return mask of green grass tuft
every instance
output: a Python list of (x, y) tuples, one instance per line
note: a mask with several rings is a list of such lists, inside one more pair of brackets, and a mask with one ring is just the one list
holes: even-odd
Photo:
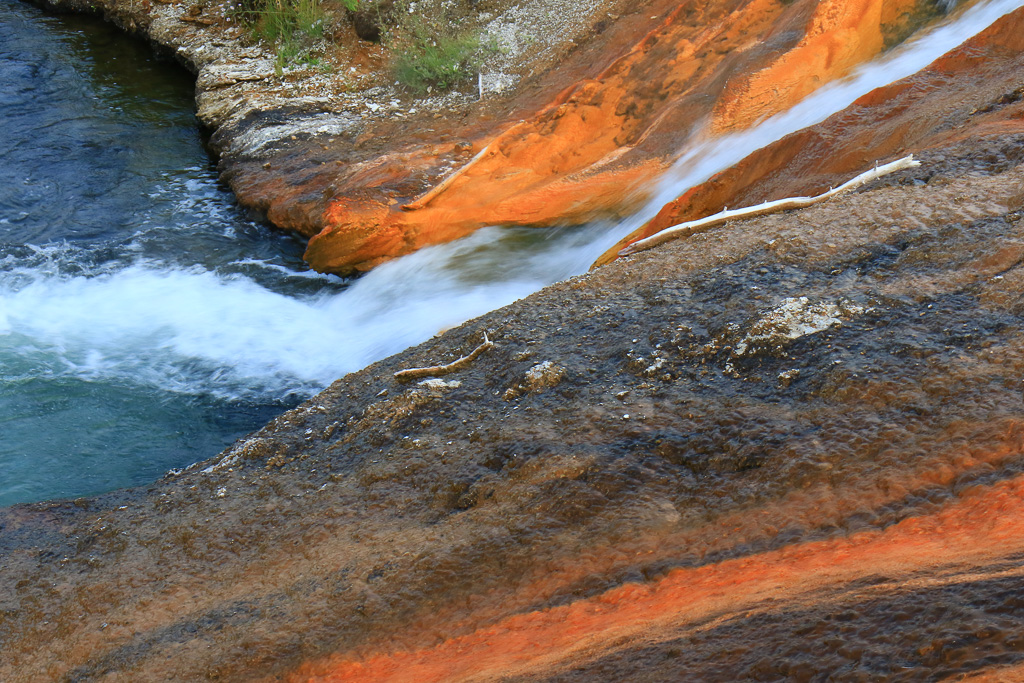
[(429, 89), (448, 90), (469, 79), (475, 74), (476, 66), (475, 55), (480, 47), (480, 41), (477, 33), (467, 32), (460, 33), (449, 30), (439, 30), (417, 17), (411, 17), (404, 23), (400, 36), (391, 44), (396, 56), (394, 64), (395, 77), (404, 86), (415, 92), (421, 93)]
[[(320, 0), (240, 0), (233, 13), (248, 25), (253, 37), (275, 47), (276, 51), (275, 65), (279, 76), (285, 66), (293, 62), (310, 40), (322, 37), (324, 33), (325, 14), (320, 4)], [(353, 9), (357, 6), (359, 0), (341, 0), (346, 7)]]

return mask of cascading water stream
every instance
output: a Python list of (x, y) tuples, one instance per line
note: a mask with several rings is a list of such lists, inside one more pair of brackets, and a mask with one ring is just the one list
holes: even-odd
[(906, 78), (918, 72), (946, 53), (989, 27), (1000, 18), (1024, 5), (1021, 0), (992, 0), (975, 4), (961, 13), (898, 46), (875, 60), (856, 69), (850, 76), (822, 87), (788, 110), (765, 120), (747, 130), (714, 138), (698, 133), (682, 151), (669, 172), (664, 175), (652, 197), (641, 210), (624, 222), (623, 237), (653, 218), (662, 207), (697, 185), (739, 162), (752, 153), (802, 129), (812, 126), (847, 108), (858, 99), (876, 89)]
[[(5, 1), (0, 6), (1, 113), (14, 127), (3, 144), (0, 199), (0, 505), (45, 498), (84, 495), (151, 480), (168, 469), (211, 456), (230, 441), (337, 378), (461, 322), (521, 298), (550, 283), (584, 272), (601, 253), (655, 214), (664, 203), (767, 144), (840, 111), (864, 93), (915, 72), (1024, 2), (997, 0), (979, 4), (781, 114), (741, 133), (690, 144), (645, 209), (625, 222), (546, 231), (488, 228), (458, 242), (430, 248), (384, 265), (352, 283), (303, 271), (297, 243), (250, 222), (217, 184), (215, 171), (207, 165), (189, 112), (188, 85), (146, 61), (143, 46), (126, 46), (113, 34), (84, 20), (44, 18), (32, 9)], [(27, 46), (34, 40), (54, 45), (44, 58)], [(72, 104), (57, 103), (71, 91)], [(142, 83), (134, 93), (123, 84)], [(37, 83), (49, 83), (41, 98)]]

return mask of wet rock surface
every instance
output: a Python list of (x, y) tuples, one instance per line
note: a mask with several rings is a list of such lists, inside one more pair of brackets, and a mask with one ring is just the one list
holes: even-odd
[[(1023, 224), (1016, 205), (1024, 170), (1016, 153), (1024, 139), (1007, 135), (967, 141), (922, 154), (922, 165), (854, 194), (806, 210), (740, 222), (620, 261), (501, 309), (344, 379), (216, 458), (145, 487), (85, 500), (17, 506), (0, 513), (0, 680), (301, 680), (635, 679), (686, 676), (719, 680), (841, 676), (896, 679), (964, 673), (1021, 662), (1012, 630), (1021, 617), (1014, 596), (1024, 535), (1016, 527), (1024, 460)], [(485, 330), (495, 346), (459, 372), (414, 384), (395, 381), (396, 370), (446, 364), (476, 349)], [(800, 312), (836, 320), (753, 343), (795, 301)], [(506, 395), (534, 375), (541, 390)]]
[(1022, 107), (1016, 94), (1024, 46), (1020, 30), (1022, 20), (1019, 10), (910, 77), (872, 91), (841, 112), (752, 153), (737, 164), (687, 191), (684, 195), (665, 205), (656, 217), (622, 241), (598, 262), (609, 262), (623, 246), (680, 223), (716, 213), (726, 207), (738, 208), (785, 197), (811, 195), (834, 187), (871, 165), (913, 152), (946, 146), (960, 140), (1002, 134), (1015, 129)]
[[(909, 130), (922, 165), (812, 208), (728, 224), (564, 282), (342, 379), (217, 457), (144, 487), (91, 498), (0, 509), (0, 680), (662, 680), (673, 677), (706, 680), (900, 680), (1009, 675), (1022, 669), (1019, 559), (1024, 548), (1024, 223), (1021, 219), (1024, 135), (1019, 116), (1019, 16), (1013, 16), (981, 41), (922, 75), (862, 99), (855, 108), (724, 173), (703, 189), (717, 200), (795, 187), (809, 168), (818, 182), (864, 164), (835, 150), (898, 150)], [(294, 110), (245, 114), (268, 132), (267, 148), (222, 126), (223, 144), (255, 144), (248, 154), (283, 174), (265, 187), (299, 226), (325, 196), (309, 190), (308, 152), (274, 136), (315, 122), (330, 136), (334, 113)], [(495, 346), (446, 376), (401, 383), (395, 371), (445, 365), (471, 354), (486, 336)], [(360, 183), (376, 172), (364, 165), (349, 178)], [(776, 174), (783, 158), (796, 165), (792, 175)], [(368, 189), (360, 210), (381, 199)]]

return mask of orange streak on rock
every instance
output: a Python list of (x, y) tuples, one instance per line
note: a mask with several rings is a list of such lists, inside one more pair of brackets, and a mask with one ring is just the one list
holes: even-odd
[(1003, 683), (1018, 682), (1024, 680), (1024, 665), (1010, 665), (1008, 666), (995, 668), (994, 670), (987, 670), (975, 673), (963, 674), (949, 676), (937, 680), (962, 681), (970, 681), (970, 683)]
[[(650, 184), (664, 171), (681, 139), (685, 139), (697, 121), (713, 111), (715, 130), (743, 128), (762, 116), (786, 109), (819, 85), (845, 74), (852, 66), (873, 56), (882, 48), (882, 0), (830, 0), (818, 6), (805, 1), (788, 8), (774, 0), (725, 0), (705, 7), (681, 3), (650, 32), (600, 74), (560, 94), (551, 105), (478, 147), (484, 151), (439, 186), (406, 204), (407, 213), (351, 206), (344, 198), (329, 206), (324, 215), (325, 229), (311, 240), (306, 258), (318, 270), (343, 271), (370, 267), (379, 261), (462, 236), (484, 225), (507, 224), (539, 226), (580, 223), (598, 218), (619, 216), (636, 209)], [(788, 36), (795, 22), (807, 33), (793, 49), (786, 49), (787, 38), (772, 39), (786, 52), (774, 58), (752, 48), (775, 33)], [(890, 6), (911, 6), (910, 0), (889, 0)]]
[(298, 671), (292, 679), (339, 683), (345, 681), (456, 681), (524, 673), (541, 668), (553, 671), (569, 660), (582, 661), (614, 649), (622, 639), (641, 636), (653, 642), (698, 627), (709, 619), (734, 617), (750, 610), (772, 610), (788, 601), (813, 602), (821, 589), (833, 591), (852, 580), (881, 573), (895, 577), (927, 569), (959, 570), (989, 562), (1024, 549), (1024, 476), (989, 487), (978, 486), (966, 492), (961, 500), (928, 517), (910, 518), (883, 531), (858, 532), (845, 539), (813, 542), (690, 570), (674, 570), (664, 579), (647, 585), (627, 584), (595, 598), (552, 609), (513, 616), (464, 637), (454, 638), (430, 649), (382, 655), (359, 661), (335, 660), (327, 664)]
[[(873, 57), (881, 51), (884, 45), (882, 33), (883, 0), (828, 0), (818, 5), (804, 36), (795, 48), (783, 54), (770, 65), (746, 78), (744, 83), (732, 85), (717, 106), (711, 128), (716, 134), (747, 127), (759, 120), (787, 109), (826, 82), (846, 75), (852, 67)], [(907, 0), (888, 2), (886, 11), (892, 12), (904, 7), (909, 12), (914, 3)]]
[[(748, 156), (743, 161), (690, 190), (661, 208), (656, 217), (618, 243), (594, 264), (601, 265), (615, 259), (623, 247), (680, 223), (715, 213), (726, 206), (734, 208), (783, 197), (817, 193), (867, 168), (873, 162), (951, 142), (959, 138), (982, 135), (985, 128), (995, 126), (993, 133), (1022, 127), (1019, 119), (998, 124), (984, 117), (967, 114), (959, 90), (968, 90), (977, 98), (977, 79), (1001, 80), (1017, 72), (1019, 56), (1024, 46), (1024, 12), (1018, 10), (997, 22), (993, 26), (912, 77), (866, 94), (846, 110), (820, 124), (793, 134)], [(760, 116), (759, 110), (744, 114), (746, 104), (723, 105), (733, 120)], [(790, 68), (790, 54), (796, 55), (798, 48), (777, 60), (783, 73)], [(732, 124), (715, 119), (716, 130), (726, 130)], [(954, 128), (949, 121), (958, 116), (964, 126)], [(856, 60), (847, 55), (850, 67)]]
[[(1006, 420), (980, 426), (964, 424), (952, 427), (941, 439), (947, 443), (985, 443), (985, 448), (973, 448), (966, 452), (959, 446), (943, 448), (928, 446), (929, 455), (918, 458), (911, 467), (880, 472), (873, 466), (855, 476), (850, 476), (839, 486), (820, 484), (797, 488), (775, 499), (741, 511), (722, 515), (709, 522), (678, 531), (656, 530), (613, 539), (578, 551), (570, 564), (560, 560), (536, 566), (523, 576), (515, 594), (520, 604), (536, 604), (548, 601), (561, 590), (591, 576), (610, 576), (641, 563), (688, 556), (702, 558), (747, 543), (758, 543), (775, 537), (782, 529), (812, 529), (834, 525), (840, 528), (846, 520), (860, 513), (869, 513), (899, 501), (911, 493), (935, 486), (948, 487), (959, 477), (967, 473), (987, 470), (1024, 453), (1024, 424), (1016, 420)], [(450, 625), (467, 623), (465, 612), (451, 609)], [(486, 623), (503, 615), (477, 613), (469, 617), (478, 623)], [(424, 630), (437, 627), (424, 625)]]

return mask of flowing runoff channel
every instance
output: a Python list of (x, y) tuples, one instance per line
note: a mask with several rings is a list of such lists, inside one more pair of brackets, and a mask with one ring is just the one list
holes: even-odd
[[(271, 259), (236, 258), (226, 264), (184, 263), (146, 257), (124, 258), (92, 267), (68, 268), (68, 264), (89, 260), (75, 247), (60, 243), (32, 247), (31, 259), (7, 257), (0, 275), (0, 384), (10, 387), (44, 380), (62, 382), (87, 398), (92, 386), (102, 386), (131, 406), (149, 401), (151, 408), (71, 417), (65, 414), (0, 416), (2, 441), (19, 432), (18, 445), (0, 444), (0, 504), (95, 493), (153, 479), (153, 470), (131, 464), (148, 460), (162, 471), (214, 455), (218, 449), (201, 440), (193, 450), (178, 447), (170, 457), (151, 458), (147, 447), (175, 435), (152, 426), (161, 410), (180, 397), (200, 397), (193, 417), (237, 403), (306, 398), (337, 378), (429, 338), (444, 329), (517, 300), (549, 284), (585, 272), (597, 257), (657, 213), (661, 206), (762, 147), (844, 109), (871, 90), (909, 76), (1023, 4), (1024, 0), (992, 0), (979, 3), (861, 68), (844, 80), (825, 86), (788, 111), (768, 119), (745, 132), (714, 138), (696, 136), (681, 153), (645, 208), (626, 221), (555, 230), (487, 228), (457, 242), (428, 248), (381, 266), (344, 288), (335, 278), (299, 272)], [(85, 459), (77, 451), (87, 439), (68, 438), (52, 445), (54, 429), (111, 437)], [(265, 286), (266, 276), (305, 280), (314, 287)], [(139, 234), (137, 251), (144, 252), (152, 231)], [(41, 431), (45, 434), (34, 442), (29, 433)]]

